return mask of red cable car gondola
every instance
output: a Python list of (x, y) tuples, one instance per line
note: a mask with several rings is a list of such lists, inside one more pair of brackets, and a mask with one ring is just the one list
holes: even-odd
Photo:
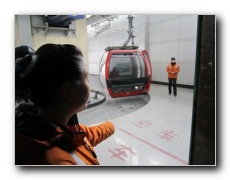
[(148, 54), (146, 50), (140, 51), (137, 46), (119, 46), (117, 47), (109, 47), (105, 49), (106, 53), (103, 56), (100, 63), (100, 77), (101, 83), (105, 91), (109, 93), (109, 95), (113, 98), (138, 95), (145, 93), (148, 93), (151, 84), (152, 74), (151, 62), (149, 58)]
[[(140, 51), (138, 46), (134, 46), (134, 42), (133, 27), (132, 22), (133, 16), (129, 15), (128, 17), (129, 21), (129, 30), (128, 32), (129, 36), (127, 40), (123, 46), (108, 47), (105, 49), (106, 53), (103, 56), (100, 63), (99, 73), (102, 86), (105, 91), (113, 98), (130, 96), (139, 95), (144, 93), (148, 93), (151, 84), (152, 76), (152, 70), (151, 63), (150, 59), (146, 50)], [(132, 39), (132, 46), (126, 46), (131, 39)]]

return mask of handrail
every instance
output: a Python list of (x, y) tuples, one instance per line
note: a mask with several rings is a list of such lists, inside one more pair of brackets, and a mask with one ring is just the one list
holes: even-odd
[(95, 93), (94, 99), (97, 99), (97, 94), (99, 94), (103, 96), (103, 99), (97, 102), (93, 103), (88, 103), (87, 105), (87, 109), (97, 106), (101, 104), (106, 101), (106, 94), (97, 90), (90, 89), (90, 93), (91, 92)]

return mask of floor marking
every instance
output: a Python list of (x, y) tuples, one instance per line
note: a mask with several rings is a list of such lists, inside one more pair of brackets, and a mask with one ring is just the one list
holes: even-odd
[(165, 139), (170, 141), (174, 138), (177, 137), (181, 137), (175, 134), (174, 135), (174, 131), (167, 131), (163, 129), (163, 130), (160, 131), (160, 134), (157, 134), (161, 137), (159, 138)]
[(132, 151), (131, 147), (127, 147), (123, 145), (120, 145), (121, 148), (115, 148), (114, 151), (109, 149), (108, 151), (113, 154), (111, 157), (111, 158), (116, 157), (123, 161), (125, 161), (125, 159), (120, 156), (128, 157), (127, 156), (127, 154), (125, 153), (130, 152), (132, 154), (136, 155), (135, 151), (134, 153), (133, 150)]
[(134, 135), (133, 134), (126, 131), (118, 127), (115, 128), (118, 129), (129, 135), (134, 138), (144, 143), (157, 150), (164, 154), (169, 156), (174, 159), (180, 162), (185, 165), (189, 165), (187, 164), (189, 163), (184, 160), (164, 150), (144, 140)]
[(148, 126), (152, 124), (151, 122), (145, 120), (141, 120), (141, 121), (134, 123), (130, 123), (141, 128), (147, 126)]

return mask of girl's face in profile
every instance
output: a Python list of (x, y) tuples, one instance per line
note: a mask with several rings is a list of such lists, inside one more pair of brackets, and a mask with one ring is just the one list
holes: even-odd
[(87, 103), (89, 99), (90, 93), (90, 88), (89, 84), (88, 73), (86, 69), (86, 68), (85, 66), (84, 71), (82, 75), (81, 84), (82, 84), (80, 89), (82, 90), (80, 91), (79, 95), (82, 99), (83, 102), (82, 103), (84, 107), (83, 108), (83, 109), (87, 108)]
[(83, 61), (82, 72), (81, 78), (80, 80), (77, 84), (77, 85), (72, 86), (72, 98), (73, 106), (75, 106), (76, 110), (76, 112), (79, 112), (87, 108), (87, 103), (89, 99), (90, 93), (90, 89), (88, 77), (88, 73), (85, 65)]

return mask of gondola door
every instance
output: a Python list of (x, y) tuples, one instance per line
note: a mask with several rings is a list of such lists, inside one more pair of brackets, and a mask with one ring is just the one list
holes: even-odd
[(134, 50), (112, 50), (108, 52), (106, 63), (106, 72), (105, 72), (107, 88), (110, 95), (112, 98), (121, 97), (139, 95), (146, 92), (145, 86), (149, 79), (146, 75), (147, 75), (147, 70), (146, 61), (144, 57), (140, 51), (136, 49)]
[(145, 88), (146, 92), (148, 92), (150, 88), (152, 79), (152, 67), (150, 59), (147, 51), (145, 50), (140, 51), (142, 52), (142, 54), (144, 57), (146, 61), (147, 69), (147, 75), (149, 79), (148, 83), (147, 83)]

